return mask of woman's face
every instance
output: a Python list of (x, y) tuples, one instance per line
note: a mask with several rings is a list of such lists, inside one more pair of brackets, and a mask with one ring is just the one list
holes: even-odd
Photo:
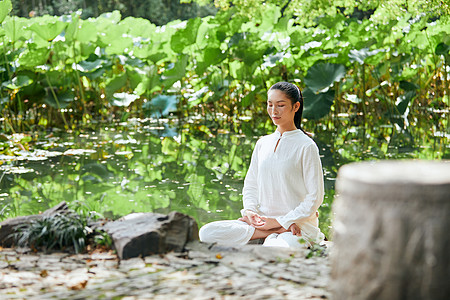
[(291, 100), (287, 97), (285, 93), (279, 90), (270, 90), (268, 93), (267, 107), (267, 111), (273, 122), (277, 127), (288, 128), (295, 127), (294, 122), (294, 117), (296, 112), (300, 106), (299, 102), (292, 104)]

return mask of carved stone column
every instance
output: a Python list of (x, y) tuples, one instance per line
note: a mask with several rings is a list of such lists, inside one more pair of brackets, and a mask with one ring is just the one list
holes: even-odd
[(343, 166), (339, 171), (336, 186), (337, 195), (333, 208), (335, 213), (334, 228), (334, 246), (331, 254), (332, 270), (331, 287), (335, 300), (362, 299), (450, 299), (450, 162), (407, 160), (409, 161), (387, 161), (356, 163)]

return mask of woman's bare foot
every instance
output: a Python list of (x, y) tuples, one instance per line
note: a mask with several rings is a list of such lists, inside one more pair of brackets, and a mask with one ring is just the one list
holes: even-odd
[(249, 225), (251, 225), (251, 223), (248, 217), (247, 216), (243, 216), (243, 217), (237, 219), (240, 221), (247, 223)]

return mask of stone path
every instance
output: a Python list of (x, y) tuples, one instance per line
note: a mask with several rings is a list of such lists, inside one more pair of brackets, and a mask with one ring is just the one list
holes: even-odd
[(71, 254), (63, 253), (41, 254), (24, 253), (17, 249), (1, 249), (0, 254), (0, 299), (190, 299), (326, 299), (330, 297), (328, 289), (329, 271), (328, 257), (314, 257), (306, 259), (309, 250), (292, 250), (251, 245), (237, 249), (206, 245), (198, 242), (188, 244), (186, 253), (171, 253), (164, 255), (156, 255), (119, 261), (114, 253)]

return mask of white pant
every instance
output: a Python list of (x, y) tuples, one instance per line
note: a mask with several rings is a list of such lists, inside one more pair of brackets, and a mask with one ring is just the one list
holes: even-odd
[[(200, 241), (208, 243), (216, 243), (228, 246), (238, 246), (247, 244), (250, 240), (255, 230), (255, 228), (242, 221), (236, 220), (227, 220), (223, 221), (217, 221), (204, 225), (199, 232)], [(300, 237), (294, 235), (290, 232), (287, 232), (279, 234), (274, 233), (268, 236), (265, 240), (263, 246), (289, 247), (292, 248), (304, 248), (311, 245), (307, 242), (302, 244)]]

